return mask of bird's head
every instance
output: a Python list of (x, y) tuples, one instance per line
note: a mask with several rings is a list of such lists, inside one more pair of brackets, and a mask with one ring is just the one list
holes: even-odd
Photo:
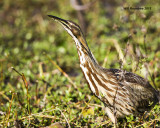
[(82, 46), (87, 50), (89, 51), (89, 49), (86, 42), (80, 27), (75, 23), (71, 21), (62, 19), (58, 17), (50, 15), (47, 15), (52, 18), (56, 21), (60, 23), (63, 27), (71, 36), (75, 41), (76, 43), (76, 45)]
[(81, 30), (79, 26), (75, 23), (71, 21), (62, 19), (58, 17), (50, 15), (47, 15), (52, 18), (56, 21), (60, 23), (64, 28), (72, 37), (75, 36), (77, 38), (83, 35)]

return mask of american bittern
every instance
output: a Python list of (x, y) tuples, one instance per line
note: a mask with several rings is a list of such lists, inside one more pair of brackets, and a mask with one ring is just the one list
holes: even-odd
[(73, 22), (56, 17), (57, 16), (47, 15), (50, 17), (59, 22), (64, 28), (71, 36), (75, 42), (77, 49), (79, 57), (80, 62), (80, 66), (88, 84), (91, 90), (105, 105), (105, 109), (107, 114), (110, 118), (111, 120), (114, 124), (117, 122), (117, 118), (122, 118), (128, 115), (132, 114), (136, 116), (141, 115), (146, 111), (152, 110), (150, 109), (155, 106), (156, 103), (160, 102), (160, 92), (154, 89), (147, 80), (131, 72), (128, 72), (124, 70), (116, 69), (106, 69), (100, 66), (97, 62), (95, 58), (89, 48), (81, 30), (79, 26)]

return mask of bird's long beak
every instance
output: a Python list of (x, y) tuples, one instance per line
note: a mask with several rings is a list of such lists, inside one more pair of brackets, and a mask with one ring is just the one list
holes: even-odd
[(90, 51), (86, 42), (85, 38), (83, 37), (83, 33), (81, 32), (80, 27), (73, 22), (71, 21), (65, 20), (55, 16), (49, 15), (48, 16), (52, 18), (63, 26), (65, 30), (69, 33), (76, 43), (77, 46), (78, 44), (81, 48), (83, 46), (86, 50), (90, 52)]
[(70, 29), (71, 29), (68, 23), (68, 21), (55, 16), (49, 15), (48, 16), (50, 17), (54, 19), (54, 20), (59, 22), (59, 23), (63, 25), (63, 27)]

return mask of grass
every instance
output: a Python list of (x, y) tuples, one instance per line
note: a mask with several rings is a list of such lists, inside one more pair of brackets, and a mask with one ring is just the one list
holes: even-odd
[[(0, 22), (1, 26), (0, 41), (0, 127), (45, 127), (58, 122), (65, 127), (112, 127), (113, 125), (110, 120), (105, 114), (103, 110), (104, 104), (91, 93), (80, 69), (77, 51), (73, 41), (69, 35), (64, 31), (62, 27), (48, 18), (47, 15), (52, 14), (63, 18), (72, 20), (78, 23), (77, 13), (68, 1), (60, 0), (62, 1), (38, 0), (23, 1), (18, 0), (12, 1), (6, 0), (0, 2)], [(140, 2), (139, 0), (127, 2), (117, 1), (112, 5), (111, 12), (107, 8), (104, 2), (97, 1), (91, 8), (85, 10), (85, 18), (87, 21), (87, 30), (85, 34), (90, 48), (99, 64), (107, 68), (120, 68), (121, 59), (123, 62), (123, 68), (133, 72), (149, 80), (153, 87), (160, 89), (160, 66), (159, 62), (160, 58), (160, 26), (159, 7), (156, 1), (152, 1)], [(119, 122), (119, 127), (139, 128), (156, 127), (160, 127), (160, 106), (156, 105), (147, 116), (144, 120), (130, 116)], [(129, 6), (151, 7), (151, 10), (124, 10), (121, 8)], [(84, 0), (85, 4), (90, 0)]]

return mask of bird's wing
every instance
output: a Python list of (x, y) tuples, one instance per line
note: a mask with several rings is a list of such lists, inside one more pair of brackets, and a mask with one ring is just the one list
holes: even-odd
[(148, 81), (138, 75), (131, 72), (128, 72), (124, 70), (114, 69), (109, 69), (109, 72), (113, 74), (111, 75), (114, 75), (117, 80), (120, 84), (125, 84), (125, 82), (128, 86), (132, 86), (130, 87), (134, 89), (138, 89), (142, 88), (140, 89), (145, 89), (145, 88), (152, 91), (155, 90), (150, 84)]
[(149, 109), (157, 103), (158, 101), (156, 94), (157, 92), (150, 84), (148, 81), (141, 77), (133, 73), (122, 70), (116, 69), (110, 69), (108, 70), (113, 76), (114, 74), (115, 79), (116, 79), (118, 84), (123, 88), (125, 88), (129, 91), (131, 95), (130, 96), (131, 99), (135, 99), (137, 108), (138, 111), (139, 109), (139, 112), (143, 112)]

